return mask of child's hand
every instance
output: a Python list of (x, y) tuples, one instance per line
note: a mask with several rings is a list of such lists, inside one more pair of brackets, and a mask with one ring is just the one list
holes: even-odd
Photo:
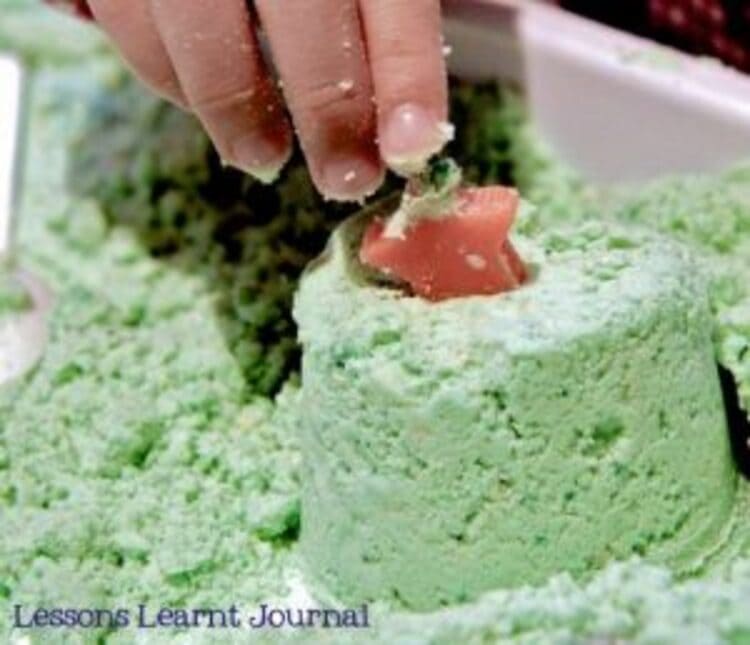
[(383, 179), (384, 163), (401, 172), (418, 171), (428, 157), (440, 149), (448, 136), (446, 75), (442, 46), (439, 0), (257, 0), (254, 13), (243, 0), (88, 0), (96, 21), (111, 37), (136, 73), (155, 91), (199, 116), (225, 162), (266, 180), (273, 179), (290, 155), (292, 132), (279, 91), (262, 56), (256, 32), (260, 25), (267, 35), (284, 94), (316, 185), (325, 196), (341, 200), (359, 199), (375, 190)]

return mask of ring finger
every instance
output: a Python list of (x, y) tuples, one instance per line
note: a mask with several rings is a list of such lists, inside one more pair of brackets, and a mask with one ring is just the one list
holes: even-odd
[(224, 161), (266, 181), (272, 181), (289, 157), (291, 150), (291, 130), (284, 112), (281, 98), (263, 61), (253, 19), (244, 0), (203, 0), (191, 3), (188, 9), (184, 0), (151, 0), (154, 17), (190, 107), (202, 121)]

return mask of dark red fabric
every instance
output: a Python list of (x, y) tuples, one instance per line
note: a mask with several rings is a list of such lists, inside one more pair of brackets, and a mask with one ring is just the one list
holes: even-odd
[(93, 19), (93, 16), (86, 0), (44, 0), (48, 4), (62, 9), (82, 18), (89, 19)]
[(653, 28), (660, 36), (689, 51), (715, 56), (730, 64), (746, 71), (750, 71), (750, 0), (649, 0), (649, 16)]
[(750, 0), (606, 0), (559, 0), (563, 7), (604, 22), (660, 41), (696, 54), (714, 56), (744, 71), (750, 71)]

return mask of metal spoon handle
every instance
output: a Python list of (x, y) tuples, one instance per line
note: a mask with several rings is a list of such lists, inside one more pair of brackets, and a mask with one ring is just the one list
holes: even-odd
[(11, 256), (13, 249), (14, 218), (16, 211), (20, 171), (19, 157), (21, 145), (20, 141), (22, 114), (23, 70), (18, 60), (11, 56), (0, 53), (0, 261), (4, 261)]

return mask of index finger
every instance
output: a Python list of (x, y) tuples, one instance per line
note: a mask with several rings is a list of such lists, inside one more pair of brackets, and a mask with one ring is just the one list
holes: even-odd
[(378, 109), (378, 129), (381, 155), (393, 170), (406, 174), (416, 173), (423, 168), (430, 156), (438, 152), (453, 134), (447, 122), (448, 114), (447, 74), (443, 51), (440, 0), (360, 0), (360, 4)]

